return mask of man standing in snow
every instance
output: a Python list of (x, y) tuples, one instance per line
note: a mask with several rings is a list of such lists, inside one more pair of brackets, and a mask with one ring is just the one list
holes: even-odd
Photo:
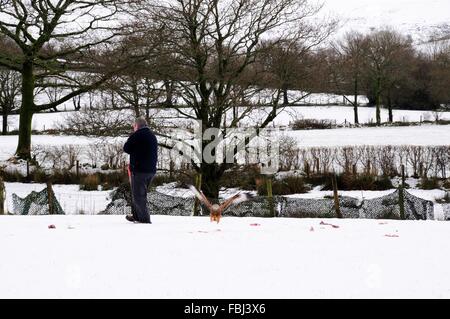
[(145, 119), (141, 117), (137, 118), (133, 126), (134, 132), (128, 139), (123, 148), (124, 152), (130, 155), (130, 161), (129, 170), (133, 204), (132, 215), (126, 215), (127, 221), (145, 223), (151, 224), (150, 217), (147, 207), (147, 194), (148, 188), (152, 180), (156, 173), (157, 157), (157, 141), (156, 137), (149, 127)]

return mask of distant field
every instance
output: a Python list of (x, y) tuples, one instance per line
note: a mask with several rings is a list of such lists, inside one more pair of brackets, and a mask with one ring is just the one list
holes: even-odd
[[(292, 136), (298, 140), (300, 147), (323, 147), (367, 145), (412, 145), (423, 146), (432, 145), (437, 146), (450, 144), (450, 126), (446, 125), (423, 125), (421, 126), (366, 128), (346, 128), (327, 130), (287, 131), (280, 133), (287, 135)], [(111, 138), (104, 140), (100, 140), (93, 138), (69, 136), (32, 135), (32, 145), (74, 145), (87, 146), (96, 142), (106, 143), (125, 142), (125, 138)], [(5, 160), (9, 158), (14, 154), (17, 144), (18, 136), (0, 136), (0, 160)]]
[[(298, 119), (305, 119), (328, 120), (334, 121), (338, 124), (350, 123), (354, 123), (354, 112), (352, 107), (340, 106), (302, 106), (298, 107), (288, 107), (281, 111), (273, 123), (279, 126), (285, 126)], [(56, 128), (58, 123), (64, 123), (65, 119), (72, 112), (60, 112), (56, 113), (46, 113), (33, 115), (32, 129), (39, 131)], [(428, 111), (393, 110), (394, 121), (403, 122), (414, 122), (434, 120), (433, 113)], [(372, 107), (359, 107), (359, 121), (363, 124), (375, 122), (376, 110)], [(167, 120), (167, 118), (177, 119), (179, 116), (175, 110), (156, 110), (151, 112), (152, 119)], [(256, 123), (263, 120), (270, 110), (267, 108), (262, 108), (252, 112), (250, 117), (242, 121), (248, 123)], [(19, 125), (18, 115), (9, 116), (9, 130), (17, 130)], [(381, 116), (383, 122), (388, 122), (388, 109), (382, 109)], [(445, 112), (441, 113), (441, 120), (450, 120), (450, 112)], [(227, 115), (231, 118), (231, 112)]]

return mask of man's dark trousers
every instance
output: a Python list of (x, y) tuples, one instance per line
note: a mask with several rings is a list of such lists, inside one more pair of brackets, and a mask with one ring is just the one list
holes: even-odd
[(155, 174), (151, 173), (133, 172), (131, 174), (131, 184), (133, 207), (132, 212), (134, 220), (143, 223), (150, 223), (150, 216), (147, 207), (147, 194), (148, 188)]

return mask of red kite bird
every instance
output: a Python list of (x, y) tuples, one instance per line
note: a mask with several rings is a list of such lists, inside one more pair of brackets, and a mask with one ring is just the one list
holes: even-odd
[(201, 190), (199, 192), (194, 186), (190, 185), (189, 188), (198, 199), (209, 209), (210, 213), (210, 220), (219, 223), (221, 217), (223, 212), (225, 211), (232, 205), (247, 201), (254, 197), (251, 193), (239, 193), (231, 197), (224, 202), (220, 205), (216, 204), (212, 204), (206, 197)]

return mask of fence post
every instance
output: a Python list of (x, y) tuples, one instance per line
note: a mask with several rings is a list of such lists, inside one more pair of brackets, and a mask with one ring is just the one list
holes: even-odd
[[(200, 203), (196, 196), (195, 198), (194, 196), (194, 201), (193, 216), (199, 216), (200, 208)], [(196, 190), (201, 190), (202, 180), (202, 174), (200, 173), (195, 176), (195, 187), (198, 189)]]
[(340, 210), (340, 206), (339, 199), (337, 182), (336, 173), (333, 173), (332, 179), (333, 193), (334, 201), (334, 205), (337, 217), (338, 218), (342, 219), (343, 218), (342, 214)]
[(30, 180), (30, 165), (29, 160), (27, 160), (26, 165), (26, 179), (28, 183)]
[(50, 181), (48, 181), (47, 184), (47, 189), (48, 201), (49, 211), (49, 215), (54, 215), (54, 204), (53, 206), (54, 201), (53, 194), (52, 185)]
[(5, 215), (7, 212), (5, 208), (6, 194), (5, 190), (5, 186), (2, 178), (0, 176), (0, 215)]
[(275, 212), (273, 196), (272, 181), (272, 177), (270, 176), (266, 176), (266, 182), (267, 194), (269, 206), (270, 215), (273, 217), (276, 217), (276, 213)]
[(310, 176), (310, 168), (309, 163), (305, 161), (305, 172), (308, 179)]
[(400, 218), (401, 220), (405, 220), (405, 206), (404, 197), (405, 179), (405, 166), (403, 165), (401, 166), (402, 174), (402, 181), (399, 187), (399, 200)]

